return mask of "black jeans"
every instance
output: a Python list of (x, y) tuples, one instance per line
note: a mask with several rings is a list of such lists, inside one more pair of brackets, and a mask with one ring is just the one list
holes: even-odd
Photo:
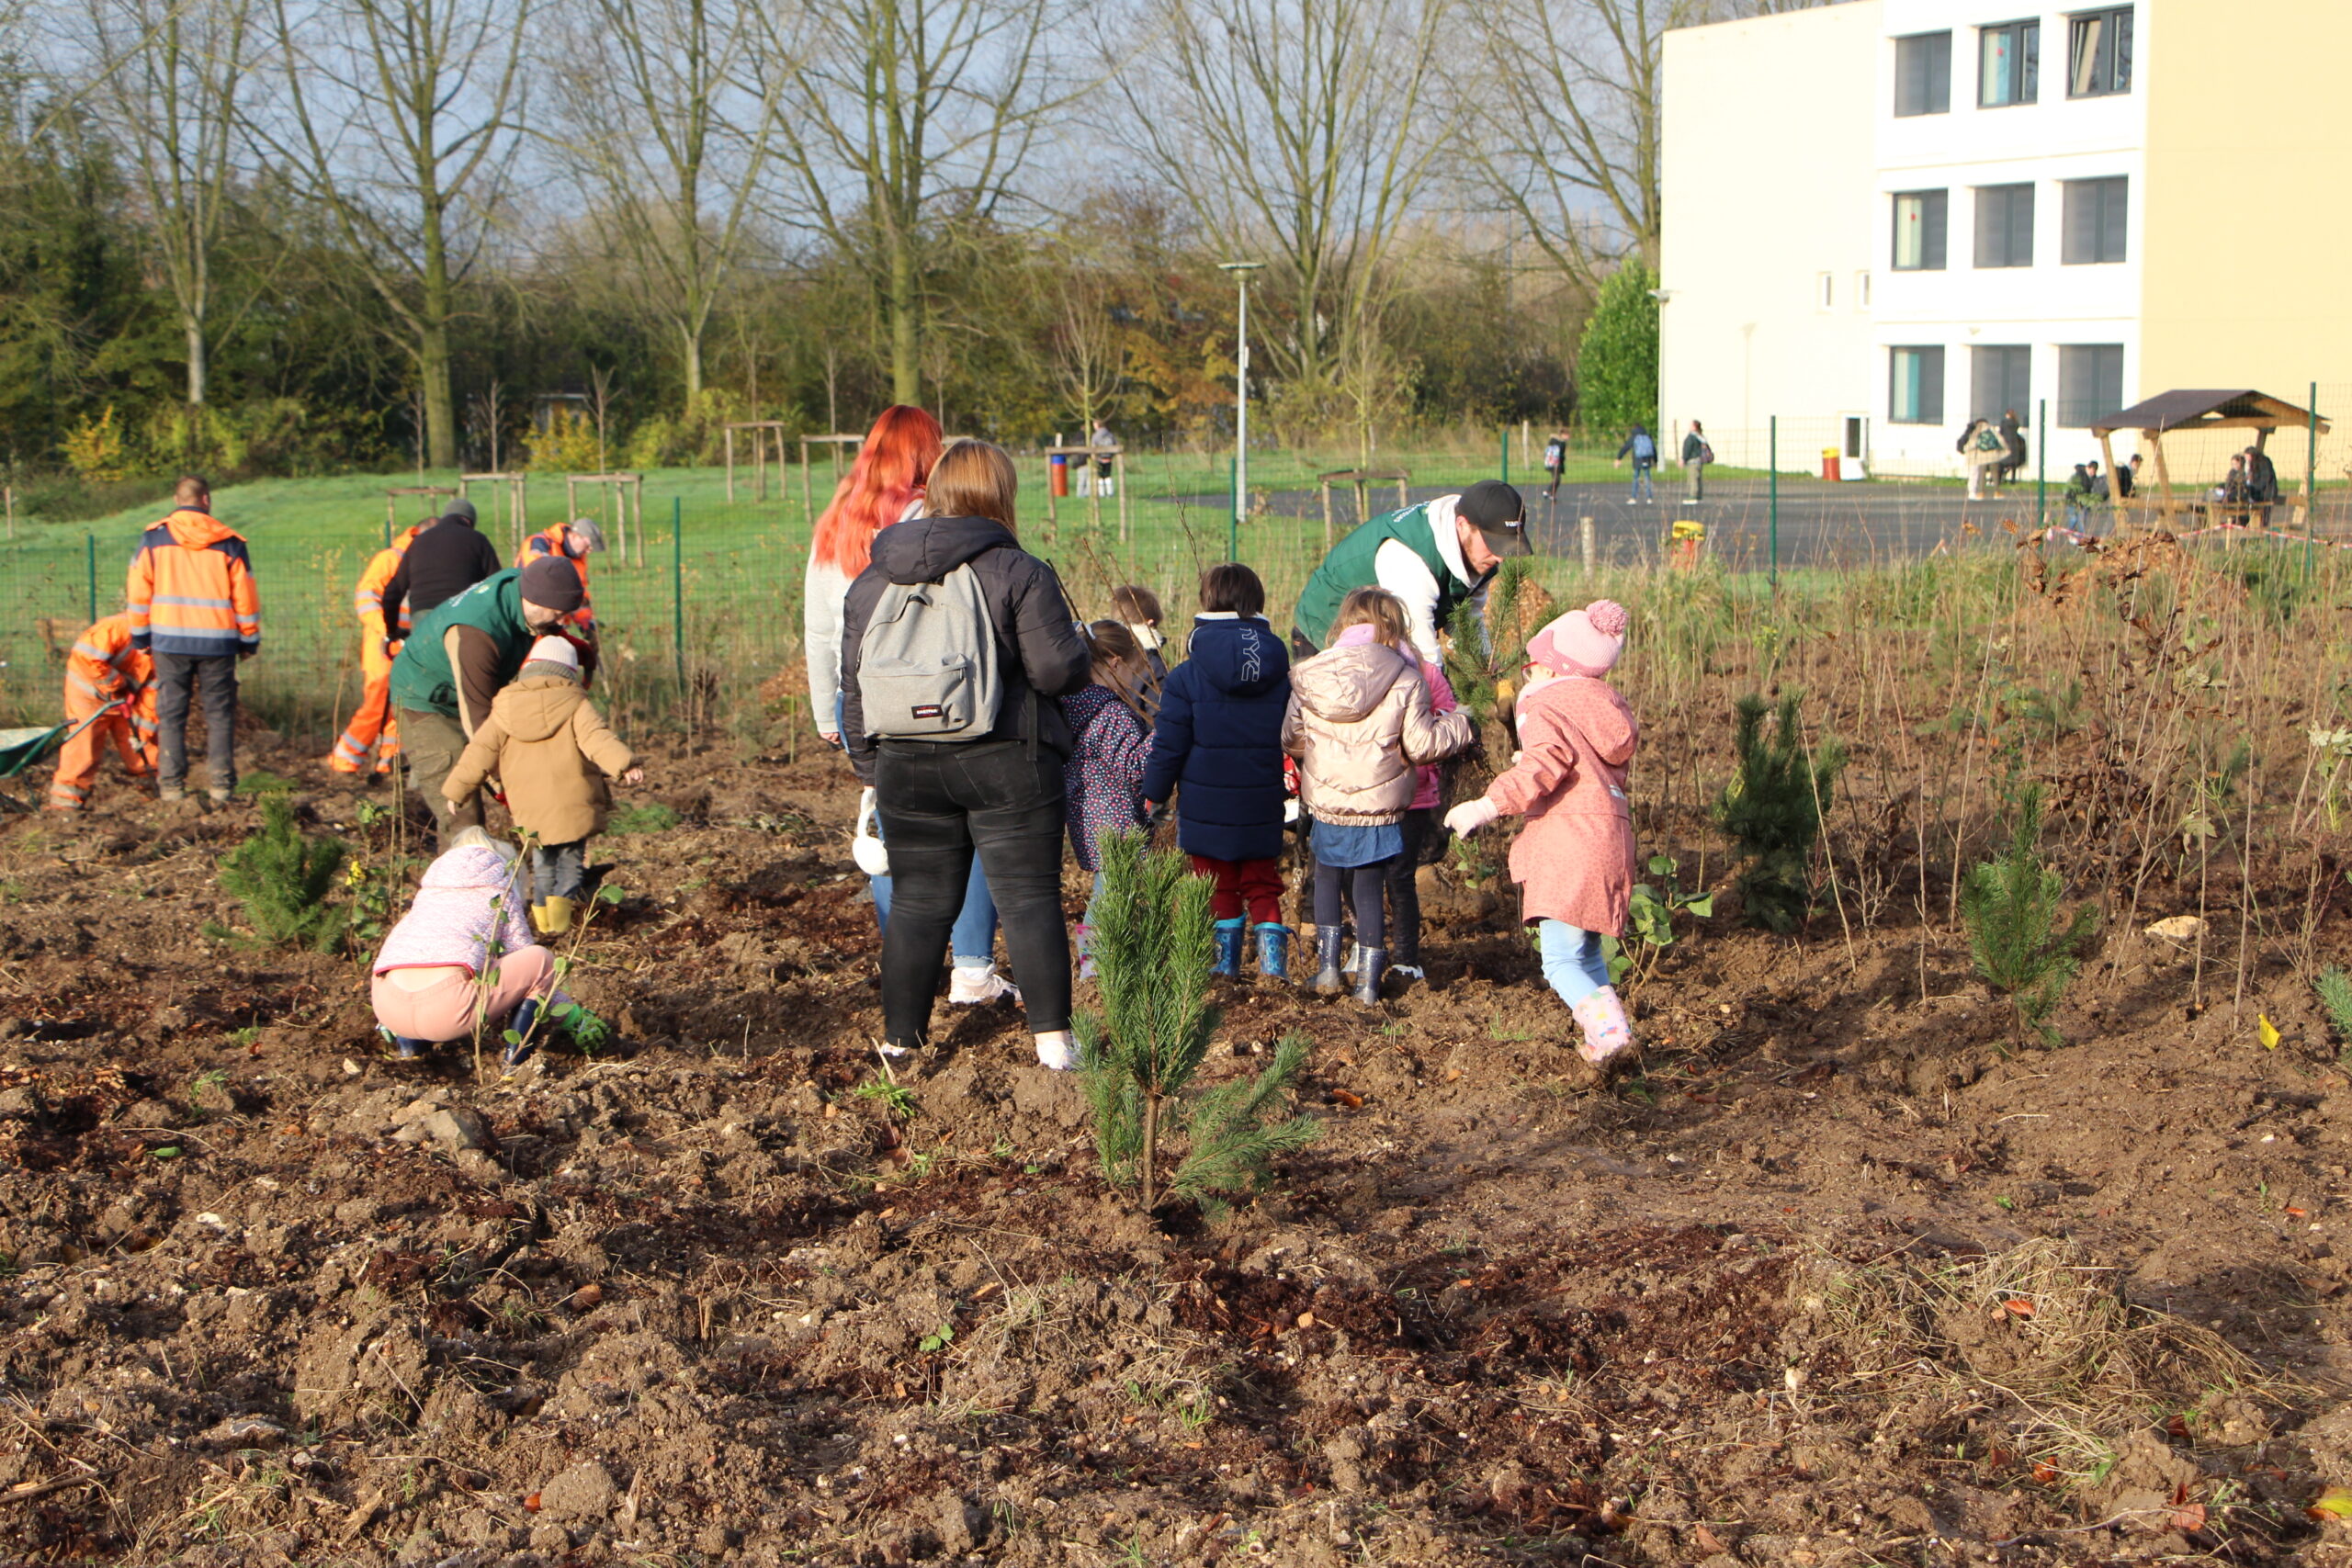
[(1054, 751), (1012, 739), (956, 744), (883, 743), (876, 759), (876, 803), (895, 886), (881, 961), (885, 1041), (894, 1047), (923, 1044), (938, 979), (976, 852), (998, 908), (1008, 956), (1035, 1033), (1057, 1032), (1069, 1027), (1072, 975), (1059, 889), (1065, 824), (1064, 760)]
[[(1407, 810), (1399, 823), (1404, 847), (1400, 854), (1379, 864), (1386, 897), (1386, 945), (1393, 964), (1418, 967), (1420, 924), (1417, 876), (1422, 852), (1437, 818), (1434, 807)], [(1367, 901), (1358, 890), (1363, 883), (1344, 879), (1338, 883), (1358, 930), (1358, 942), (1366, 946), (1377, 945), (1384, 928), (1376, 898)], [(1366, 908), (1373, 908), (1371, 920), (1372, 939), (1363, 938)]]
[(183, 787), (187, 774), (187, 729), (192, 693), (199, 693), (207, 728), (210, 789), (233, 790), (237, 781), (234, 761), (234, 737), (238, 687), (235, 655), (187, 655), (158, 651), (153, 656), (157, 691), (157, 713), (160, 755), (158, 784), (167, 789)]

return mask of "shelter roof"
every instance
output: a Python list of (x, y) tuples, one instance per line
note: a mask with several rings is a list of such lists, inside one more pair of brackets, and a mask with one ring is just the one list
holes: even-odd
[[(2247, 428), (2264, 430), (2306, 426), (2314, 421), (2309, 411), (2252, 389), (2170, 389), (2118, 412), (2094, 420), (2091, 426), (2094, 434), (2104, 435), (2119, 430), (2169, 432), (2187, 429)], [(2329, 425), (2322, 419), (2317, 427), (2324, 433)]]

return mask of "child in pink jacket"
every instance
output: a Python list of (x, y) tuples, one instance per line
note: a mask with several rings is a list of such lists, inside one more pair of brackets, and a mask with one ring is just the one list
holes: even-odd
[(1630, 1022), (1611, 981), (1600, 938), (1623, 935), (1635, 876), (1634, 843), (1627, 792), (1627, 771), (1639, 741), (1638, 725), (1628, 705), (1603, 678), (1622, 654), (1630, 615), (1621, 604), (1600, 600), (1551, 622), (1528, 645), (1530, 677), (1517, 705), (1521, 759), (1491, 784), (1484, 797), (1456, 807), (1446, 818), (1447, 828), (1465, 837), (1510, 811), (1528, 819), (1510, 855), (1510, 875), (1523, 886), (1525, 916), (1538, 926), (1544, 972), (1577, 1020), (1583, 1036), (1579, 1053), (1594, 1066), (1603, 1066), (1631, 1044)]

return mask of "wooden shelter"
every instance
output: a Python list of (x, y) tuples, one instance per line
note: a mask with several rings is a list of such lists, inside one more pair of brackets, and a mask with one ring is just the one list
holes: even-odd
[(780, 487), (786, 466), (786, 422), (777, 421), (727, 422), (722, 428), (727, 475), (726, 498), (731, 503), (735, 499), (736, 432), (750, 432), (756, 500), (765, 500), (765, 468), (768, 446), (772, 439)]
[(1397, 488), (1398, 510), (1408, 505), (1408, 489), (1410, 479), (1408, 469), (1379, 469), (1337, 470), (1320, 473), (1317, 477), (1320, 491), (1327, 551), (1334, 543), (1334, 520), (1332, 509), (1332, 487), (1340, 483), (1352, 483), (1356, 502), (1356, 521), (1359, 525), (1370, 519), (1368, 488), (1371, 483), (1394, 481)]
[[(2125, 509), (2153, 513), (2167, 526), (2183, 510), (2199, 513), (2210, 505), (2201, 496), (2183, 505), (2176, 497), (2162, 443), (2165, 435), (2224, 430), (2255, 431), (2254, 450), (2264, 451), (2269, 434), (2282, 428), (2309, 429), (2325, 434), (2330, 425), (2308, 410), (2253, 389), (2177, 389), (2167, 391), (2092, 423), (2110, 479), (2116, 471), (2110, 437), (2118, 430), (2136, 431), (2152, 452), (2156, 476), (2156, 494), (2153, 501), (2137, 492)], [(2294, 502), (2297, 526), (2309, 524), (2315, 477), (2307, 444), (2302, 490)], [(2277, 502), (2236, 503), (2241, 512)]]

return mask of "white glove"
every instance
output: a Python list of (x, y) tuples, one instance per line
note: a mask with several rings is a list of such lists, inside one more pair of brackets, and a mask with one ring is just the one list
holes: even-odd
[(871, 878), (890, 874), (887, 848), (875, 830), (876, 792), (871, 786), (861, 791), (860, 806), (853, 844), (853, 857), (859, 869)]
[(1445, 827), (1457, 837), (1467, 838), (1495, 821), (1499, 815), (1499, 808), (1486, 798), (1482, 797), (1457, 806), (1448, 812), (1443, 819)]

